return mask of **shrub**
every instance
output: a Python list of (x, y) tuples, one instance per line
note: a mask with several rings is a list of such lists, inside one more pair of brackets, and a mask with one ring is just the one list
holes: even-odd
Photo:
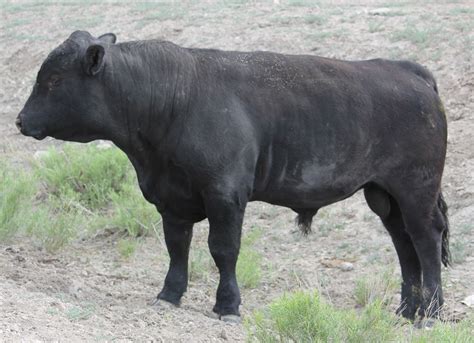
[(255, 243), (261, 235), (261, 230), (254, 228), (243, 237), (242, 240), (241, 247), (237, 263), (236, 270), (237, 277), (239, 285), (245, 288), (254, 288), (258, 286), (261, 280), (261, 256), (255, 249)]
[(6, 239), (14, 235), (22, 226), (22, 219), (25, 214), (24, 210), (29, 208), (29, 206), (25, 206), (25, 202), (33, 196), (34, 188), (34, 184), (28, 176), (23, 173), (15, 172), (6, 165), (6, 163), (1, 163), (0, 168), (0, 239)]
[(381, 303), (375, 302), (369, 306), (359, 315), (353, 310), (339, 310), (323, 301), (317, 292), (308, 293), (299, 291), (289, 295), (285, 295), (271, 304), (268, 310), (256, 312), (246, 324), (251, 341), (270, 342), (280, 341), (287, 342), (379, 342), (392, 340), (395, 336), (398, 319), (393, 315), (385, 312)]
[(410, 323), (388, 311), (385, 306), (379, 299), (368, 304), (365, 308), (358, 312), (353, 309), (338, 309), (325, 302), (317, 292), (298, 292), (284, 295), (270, 304), (268, 308), (255, 312), (245, 323), (249, 342), (352, 342), (356, 343), (375, 342), (413, 342), (417, 343), (440, 342), (472, 342), (474, 331), (474, 317), (468, 318), (457, 324), (437, 322), (432, 330), (418, 330)]
[(159, 220), (159, 215), (155, 207), (144, 199), (137, 186), (131, 183), (127, 183), (122, 186), (122, 191), (111, 194), (111, 203), (114, 213), (110, 221), (113, 226), (133, 237), (137, 237), (151, 232), (155, 230), (155, 226)]
[(128, 259), (130, 257), (135, 253), (137, 245), (137, 241), (133, 239), (122, 239), (117, 242), (117, 247), (119, 252), (121, 256)]
[(40, 159), (34, 165), (36, 177), (40, 180), (46, 193), (62, 199), (68, 198), (76, 200), (88, 209), (94, 210), (106, 206), (111, 199), (111, 195), (120, 190), (124, 183), (129, 182), (130, 168), (126, 155), (116, 148), (100, 149), (93, 145), (88, 145), (81, 147), (71, 144), (66, 144), (61, 151), (56, 148), (52, 148)]
[(0, 240), (10, 237), (17, 232), (22, 232), (34, 237), (48, 250), (54, 251), (76, 238), (91, 231), (111, 226), (134, 237), (148, 233), (155, 228), (160, 218), (154, 206), (146, 202), (139, 191), (134, 173), (125, 154), (116, 148), (100, 149), (93, 145), (80, 146), (66, 143), (61, 149), (53, 148), (38, 157), (33, 164), (33, 168), (23, 173), (15, 173), (4, 163), (0, 168)]
[(399, 284), (398, 280), (393, 277), (393, 268), (389, 268), (380, 275), (360, 278), (356, 282), (356, 287), (354, 292), (356, 303), (360, 306), (365, 306), (374, 302), (381, 302), (388, 305), (391, 301), (394, 293), (397, 289)]

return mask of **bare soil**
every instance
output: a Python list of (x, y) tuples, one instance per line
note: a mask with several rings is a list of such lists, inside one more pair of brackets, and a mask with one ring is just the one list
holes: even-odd
[[(0, 154), (13, 161), (21, 161), (57, 142), (49, 138), (40, 142), (20, 136), (14, 125), (14, 119), (28, 96), (37, 71), (45, 56), (75, 29), (85, 29), (96, 35), (115, 31), (120, 41), (157, 38), (166, 39), (187, 47), (206, 47), (237, 50), (267, 50), (295, 54), (314, 54), (345, 59), (400, 58), (415, 60), (428, 67), (436, 77), (449, 121), (448, 155), (444, 178), (444, 191), (450, 210), (453, 249), (460, 261), (443, 272), (447, 311), (456, 319), (474, 311), (459, 302), (474, 291), (474, 67), (474, 7), (472, 2), (384, 3), (378, 1), (317, 3), (281, 0), (280, 6), (269, 2), (226, 5), (221, 2), (159, 4), (133, 3), (99, 4), (95, 3), (39, 4), (1, 3), (0, 8)], [(227, 324), (209, 317), (217, 284), (217, 273), (212, 268), (208, 276), (193, 280), (180, 308), (151, 307), (147, 303), (155, 297), (163, 282), (168, 262), (163, 242), (155, 237), (144, 238), (134, 256), (127, 260), (120, 256), (116, 248), (118, 236), (104, 232), (75, 242), (56, 254), (48, 254), (30, 239), (21, 237), (0, 244), (0, 338), (6, 341), (85, 341), (105, 340), (206, 341), (244, 341), (246, 336), (244, 325)], [(305, 238), (297, 232), (292, 211), (260, 203), (249, 204), (243, 230), (259, 227), (264, 231), (255, 248), (263, 256), (261, 285), (254, 289), (242, 289), (242, 313), (245, 318), (288, 290), (318, 288), (329, 301), (342, 308), (355, 308), (354, 291), (356, 279), (392, 268), (399, 275), (398, 261), (389, 237), (360, 194), (322, 210), (314, 220), (312, 234)], [(206, 247), (207, 222), (197, 224), (193, 250)], [(338, 267), (342, 261), (353, 263), (354, 270), (343, 271)], [(392, 308), (400, 297), (395, 295)]]

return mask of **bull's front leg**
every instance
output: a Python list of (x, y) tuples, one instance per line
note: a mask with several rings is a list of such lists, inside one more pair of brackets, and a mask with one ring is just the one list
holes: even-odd
[(240, 316), (239, 310), (239, 306), (241, 302), (240, 293), (236, 277), (236, 265), (240, 247), (240, 242), (243, 219), (245, 208), (241, 201), (234, 201), (231, 196), (226, 198), (220, 197), (214, 197), (206, 202), (206, 213), (208, 217), (210, 228), (208, 243), (211, 254), (219, 271), (220, 279), (216, 296), (216, 301), (213, 311), (221, 319), (227, 321), (235, 321), (239, 319), (235, 316)]
[(169, 268), (162, 291), (157, 295), (157, 300), (164, 300), (178, 306), (182, 296), (187, 289), (188, 279), (188, 263), (189, 249), (192, 237), (193, 223), (176, 218), (168, 215), (163, 215), (163, 226), (166, 245), (170, 257)]

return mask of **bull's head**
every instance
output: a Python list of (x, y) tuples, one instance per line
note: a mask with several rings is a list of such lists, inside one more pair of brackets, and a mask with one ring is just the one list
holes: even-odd
[(103, 131), (110, 115), (103, 98), (104, 94), (104, 88), (101, 79), (107, 67), (106, 58), (106, 51), (116, 40), (115, 35), (110, 33), (94, 38), (86, 31), (76, 31), (62, 44), (51, 52), (42, 65), (37, 75), (35, 84), (31, 94), (16, 120), (16, 125), (22, 134), (41, 140), (47, 136), (70, 141), (87, 142), (104, 136)]

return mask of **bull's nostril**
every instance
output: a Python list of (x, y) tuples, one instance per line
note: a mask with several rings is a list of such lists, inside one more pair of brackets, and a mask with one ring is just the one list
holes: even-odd
[(21, 125), (21, 121), (20, 117), (17, 117), (15, 121), (16, 126), (20, 131), (22, 127)]

